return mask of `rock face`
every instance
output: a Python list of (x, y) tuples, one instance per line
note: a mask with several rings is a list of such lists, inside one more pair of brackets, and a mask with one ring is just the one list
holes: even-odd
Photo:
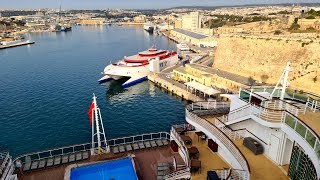
[(259, 81), (276, 84), (280, 77), (288, 61), (290, 61), (293, 71), (289, 73), (290, 87), (296, 88), (315, 93), (320, 94), (320, 44), (319, 39), (314, 41), (302, 39), (271, 38), (248, 36), (221, 36), (218, 39), (218, 47), (215, 56), (214, 67), (247, 77), (251, 77)]

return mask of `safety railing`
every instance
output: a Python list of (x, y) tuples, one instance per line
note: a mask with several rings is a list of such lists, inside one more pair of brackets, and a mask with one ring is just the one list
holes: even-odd
[(231, 174), (231, 169), (213, 169), (209, 171), (213, 171), (216, 172), (216, 173), (220, 180), (221, 179), (226, 180), (230, 178)]
[(320, 100), (316, 100), (310, 97), (309, 96), (305, 105), (305, 110), (306, 112), (306, 108), (310, 108), (313, 112), (320, 111)]
[[(178, 144), (179, 144), (181, 148), (180, 149), (183, 155), (182, 155), (187, 167), (190, 167), (191, 163), (190, 157), (189, 154), (187, 145), (185, 143), (180, 136), (180, 135), (176, 130), (175, 128), (179, 128), (182, 126), (180, 125), (174, 125), (173, 127), (172, 125), (171, 132), (172, 136), (171, 137), (175, 140), (176, 140)], [(181, 125), (184, 127), (187, 125)]]
[(0, 168), (0, 178), (1, 180), (5, 179), (12, 165), (12, 161), (11, 157), (8, 152), (1, 152), (0, 155), (0, 159), (2, 162)]
[(233, 142), (220, 130), (213, 124), (208, 121), (204, 119), (199, 117), (186, 109), (186, 117), (190, 120), (199, 125), (215, 136), (229, 151), (236, 159), (242, 168), (244, 170), (250, 172), (250, 169), (247, 161), (243, 155)]
[[(98, 150), (97, 148), (92, 149), (92, 143), (82, 143), (84, 144), (79, 144), (68, 146), (51, 149), (42, 151), (25, 154), (19, 156), (14, 159), (14, 162), (19, 159), (22, 163), (26, 163), (26, 161), (33, 161), (38, 160), (55, 157), (56, 156), (68, 155), (69, 154), (85, 151)], [(161, 132), (157, 133), (152, 133), (139, 135), (124, 137), (112, 139), (107, 142), (109, 146), (113, 146), (128, 143), (132, 143), (146, 140), (161, 139), (165, 139), (170, 140), (170, 134), (166, 132)], [(101, 143), (102, 147), (106, 147), (106, 146), (105, 142), (101, 141)], [(94, 145), (94, 147), (98, 147), (97, 141)]]
[(188, 110), (210, 110), (220, 108), (228, 108), (230, 107), (230, 103), (226, 102), (209, 101), (205, 101), (207, 102), (196, 102), (191, 104), (190, 107), (191, 109)]
[(290, 113), (286, 112), (284, 120), (284, 124), (289, 127), (302, 137), (310, 146), (314, 151), (317, 156), (319, 161), (320, 161), (320, 139), (318, 135), (308, 126), (297, 117)]
[(165, 180), (169, 180), (184, 179), (189, 178), (191, 176), (190, 169), (191, 168), (185, 168), (183, 169), (182, 169), (172, 172), (169, 174), (165, 176), (164, 177)]
[(226, 126), (224, 123), (217, 119), (215, 121), (215, 126), (218, 128), (231, 139), (233, 140), (242, 139), (245, 137), (246, 129), (243, 129), (238, 131), (234, 131)]

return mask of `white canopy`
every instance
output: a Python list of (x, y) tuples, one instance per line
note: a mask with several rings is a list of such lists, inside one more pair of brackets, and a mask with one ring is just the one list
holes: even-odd
[(221, 92), (210, 87), (204, 85), (195, 81), (190, 81), (192, 82), (184, 83), (188, 86), (186, 87), (191, 87), (200, 91), (204, 93), (205, 94), (209, 95), (213, 95), (221, 93)]

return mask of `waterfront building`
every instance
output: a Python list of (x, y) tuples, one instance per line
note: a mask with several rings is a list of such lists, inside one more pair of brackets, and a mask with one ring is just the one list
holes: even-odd
[(207, 46), (210, 47), (215, 47), (217, 46), (217, 42), (215, 38), (206, 35), (191, 31), (182, 29), (174, 29), (172, 30), (170, 35), (183, 41), (196, 46), (201, 47)]
[(220, 69), (217, 69), (197, 64), (187, 64), (185, 67), (181, 67), (174, 69), (174, 79), (178, 81), (188, 82), (195, 81), (209, 87), (215, 87), (215, 88), (227, 90), (233, 92), (238, 92), (239, 88), (249, 85), (249, 83), (258, 84), (254, 80), (250, 81), (250, 78), (239, 76)]
[(140, 15), (136, 16), (133, 18), (135, 23), (145, 23), (146, 21), (146, 16), (144, 15)]
[(203, 15), (198, 12), (192, 12), (188, 14), (182, 16), (182, 29), (190, 30), (194, 30), (193, 31), (198, 29), (201, 28), (202, 19)]

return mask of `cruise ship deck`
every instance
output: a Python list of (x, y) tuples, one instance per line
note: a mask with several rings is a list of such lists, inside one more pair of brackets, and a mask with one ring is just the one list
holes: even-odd
[[(173, 158), (177, 159), (176, 160), (178, 165), (183, 165), (184, 162), (178, 153), (172, 153), (170, 146), (160, 147), (150, 149), (135, 151), (136, 152), (116, 154), (111, 153), (107, 155), (105, 154), (92, 156), (87, 160), (82, 161), (77, 164), (92, 162), (96, 162), (108, 160), (128, 156), (126, 155), (132, 154), (136, 156), (134, 159), (135, 165), (136, 170), (138, 178), (142, 180), (151, 180), (156, 179), (157, 175), (157, 164), (160, 163), (172, 162)], [(24, 174), (18, 174), (19, 180), (63, 180), (65, 173), (65, 168), (71, 164), (62, 165), (43, 169), (27, 172), (22, 173)]]
[[(251, 179), (271, 180), (275, 177), (280, 180), (289, 179), (286, 175), (285, 169), (281, 169), (282, 167), (275, 165), (270, 159), (263, 155), (262, 154), (258, 155), (254, 155), (248, 148), (243, 145), (243, 139), (238, 139), (236, 140), (232, 140), (233, 142), (240, 151), (243, 154), (247, 161), (249, 165), (250, 169), (250, 175)], [(213, 116), (203, 116), (202, 118), (207, 120), (212, 123), (214, 123), (216, 119), (217, 120), (215, 115), (211, 115)]]

